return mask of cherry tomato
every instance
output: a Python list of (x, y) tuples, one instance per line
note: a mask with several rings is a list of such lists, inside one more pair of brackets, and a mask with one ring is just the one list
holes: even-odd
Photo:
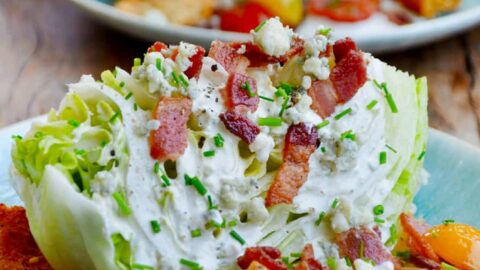
[(318, 15), (325, 16), (331, 19), (339, 21), (352, 22), (363, 20), (368, 18), (379, 9), (379, 0), (310, 0), (308, 8), (310, 12)]
[(460, 224), (449, 224), (447, 225), (439, 225), (431, 228), (423, 237), (433, 248), (436, 254), (449, 263), (458, 268), (468, 270), (480, 269), (480, 231), (468, 225)]
[(232, 9), (224, 11), (220, 13), (220, 28), (223, 30), (230, 31), (247, 33), (251, 30), (256, 28), (261, 22), (271, 17), (272, 17), (271, 13), (266, 9), (260, 5), (253, 3), (246, 3), (245, 5), (236, 7)]

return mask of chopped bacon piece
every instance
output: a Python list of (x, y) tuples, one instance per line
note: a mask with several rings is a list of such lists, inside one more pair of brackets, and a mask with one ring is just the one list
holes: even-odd
[(237, 136), (242, 139), (245, 143), (250, 144), (254, 141), (256, 137), (260, 132), (260, 128), (245, 116), (235, 111), (230, 111), (220, 114), (220, 119), (224, 124), (227, 130), (228, 130), (233, 134)]
[(197, 50), (195, 54), (189, 57), (189, 59), (192, 63), (192, 64), (188, 69), (184, 71), (185, 75), (189, 78), (197, 77), (202, 67), (203, 61), (202, 63), (205, 54), (205, 50), (204, 48), (200, 46), (196, 46)]
[(320, 262), (319, 262), (315, 259), (314, 254), (313, 248), (311, 244), (307, 244), (304, 248), (303, 252), (302, 253), (300, 263), (293, 269), (296, 270), (321, 270), (325, 269)]
[(409, 237), (409, 244), (413, 250), (417, 252), (421, 255), (436, 262), (441, 262), (438, 256), (435, 252), (433, 248), (423, 237), (424, 234), (428, 232), (429, 226), (416, 220), (412, 216), (402, 213), (400, 219), (402, 226), (405, 232)]
[(287, 266), (280, 260), (281, 256), (281, 251), (273, 247), (251, 247), (246, 249), (244, 255), (239, 257), (237, 260), (237, 264), (243, 269), (247, 269), (251, 264), (252, 262), (256, 261), (270, 270), (288, 270)]
[[(342, 233), (337, 236), (337, 244), (339, 247), (340, 256), (345, 257), (349, 257), (353, 261), (359, 258), (367, 258), (373, 260), (377, 265), (386, 261), (392, 261), (393, 257), (383, 244), (379, 236), (374, 232), (368, 228), (363, 226), (358, 228), (353, 228), (347, 231)], [(362, 250), (363, 245), (363, 254), (361, 254)]]
[(424, 268), (431, 270), (436, 270), (441, 268), (441, 265), (437, 262), (433, 260), (426, 258), (420, 255), (412, 254), (411, 253), (409, 260), (410, 262), (416, 266)]
[(24, 270), (51, 270), (53, 269), (46, 260), (39, 249), (30, 231), (28, 222), (24, 208), (18, 206), (8, 207), (4, 204), (0, 204), (0, 269), (11, 270), (19, 269)]
[(350, 100), (357, 92), (359, 88), (363, 86), (367, 79), (366, 65), (363, 60), (363, 56), (362, 52), (350, 50), (337, 64), (333, 69), (330, 75), (330, 80), (331, 80), (336, 91), (339, 103), (342, 104)]
[(323, 118), (327, 118), (329, 116), (334, 113), (336, 104), (337, 104), (337, 100), (336, 93), (330, 80), (319, 80), (312, 82), (311, 88), (307, 90), (308, 95), (312, 98), (312, 102), (311, 107), (315, 112)]
[(311, 155), (316, 149), (318, 136), (317, 131), (315, 127), (309, 127), (303, 123), (298, 123), (300, 124), (291, 125), (288, 130), (285, 139), (285, 143), (283, 151), (283, 162), (272, 183), (267, 193), (265, 204), (268, 207), (283, 203), (291, 203), (301, 187), (303, 185), (307, 178), (309, 170), (309, 159)]
[(155, 42), (152, 46), (148, 48), (147, 52), (149, 53), (154, 52), (161, 52), (161, 50), (166, 49), (168, 49), (168, 47), (165, 43), (157, 41), (158, 42)]
[(247, 57), (237, 53), (237, 49), (233, 48), (230, 44), (219, 41), (213, 41), (208, 56), (212, 58), (225, 68), (227, 72), (232, 73), (236, 72), (239, 73), (245, 73), (246, 69), (250, 64), (250, 62)]
[(257, 88), (255, 79), (243, 74), (237, 73), (232, 73), (229, 78), (224, 92), (225, 105), (229, 109), (234, 109), (238, 107), (242, 107), (246, 108), (251, 111), (254, 111), (258, 108), (259, 98), (256, 94)]
[(338, 63), (340, 61), (352, 50), (356, 51), (357, 47), (355, 43), (351, 38), (347, 37), (348, 38), (338, 40), (334, 43), (333, 48), (334, 53), (336, 62)]
[(187, 137), (188, 133), (187, 126), (187, 122), (192, 109), (192, 101), (186, 97), (173, 97), (161, 96), (153, 112), (153, 119), (160, 120), (160, 128), (151, 131), (150, 136), (151, 157), (160, 161), (171, 160), (173, 161), (183, 154), (187, 146)]

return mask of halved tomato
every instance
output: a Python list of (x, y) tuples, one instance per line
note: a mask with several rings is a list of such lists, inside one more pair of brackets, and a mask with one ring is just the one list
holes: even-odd
[(349, 22), (354, 22), (364, 20), (368, 18), (376, 12), (379, 8), (379, 0), (310, 0), (308, 8), (309, 12), (315, 14), (328, 17), (333, 20)]
[(271, 13), (261, 5), (254, 3), (246, 3), (245, 5), (239, 6), (229, 10), (222, 11), (220, 14), (220, 27), (222, 30), (238, 32), (249, 33), (253, 29), (254, 29), (261, 23), (268, 18), (273, 17)]

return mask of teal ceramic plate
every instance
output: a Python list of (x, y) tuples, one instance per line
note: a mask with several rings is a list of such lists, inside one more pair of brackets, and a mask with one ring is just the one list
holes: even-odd
[[(311, 35), (318, 24), (322, 24), (330, 26), (334, 25), (335, 30), (334, 37), (351, 36), (363, 50), (375, 53), (399, 50), (423, 44), (444, 38), (466, 30), (480, 23), (480, 0), (463, 0), (459, 9), (455, 12), (427, 20), (421, 19), (405, 26), (399, 26), (389, 23), (385, 16), (377, 15), (368, 20), (353, 24), (332, 23), (331, 21), (309, 17), (298, 27), (297, 32), (305, 36)], [(144, 18), (121, 12), (112, 6), (113, 0), (69, 0), (97, 20), (106, 24), (120, 31), (151, 41), (160, 40), (164, 42), (176, 43), (184, 41), (202, 45), (208, 48), (212, 40), (241, 41), (249, 40), (250, 36), (246, 34), (202, 28), (160, 23), (156, 20)]]
[[(466, 223), (480, 228), (480, 212), (478, 208), (480, 204), (480, 150), (464, 142), (444, 133), (430, 129), (429, 140), (425, 166), (430, 175), (429, 183), (423, 187), (414, 199), (417, 206), (417, 215), (425, 218), (429, 224), (438, 224), (447, 219), (454, 219), (458, 222)], [(11, 205), (18, 205), (22, 204), (9, 183), (10, 151), (12, 141), (11, 136), (15, 134), (25, 134), (33, 121), (44, 121), (44, 116), (18, 123), (0, 130), (0, 203), (5, 203)]]

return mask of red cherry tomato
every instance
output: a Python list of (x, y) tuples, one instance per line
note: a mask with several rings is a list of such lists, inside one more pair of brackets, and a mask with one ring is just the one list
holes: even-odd
[(379, 6), (379, 0), (310, 0), (308, 8), (311, 13), (327, 17), (333, 20), (349, 22), (354, 22), (362, 20), (369, 18), (372, 14), (378, 10)]
[(236, 7), (232, 9), (224, 11), (220, 13), (220, 28), (223, 30), (230, 31), (247, 33), (251, 30), (256, 28), (261, 22), (271, 17), (272, 16), (268, 10), (257, 4), (253, 3), (246, 3), (245, 5)]

